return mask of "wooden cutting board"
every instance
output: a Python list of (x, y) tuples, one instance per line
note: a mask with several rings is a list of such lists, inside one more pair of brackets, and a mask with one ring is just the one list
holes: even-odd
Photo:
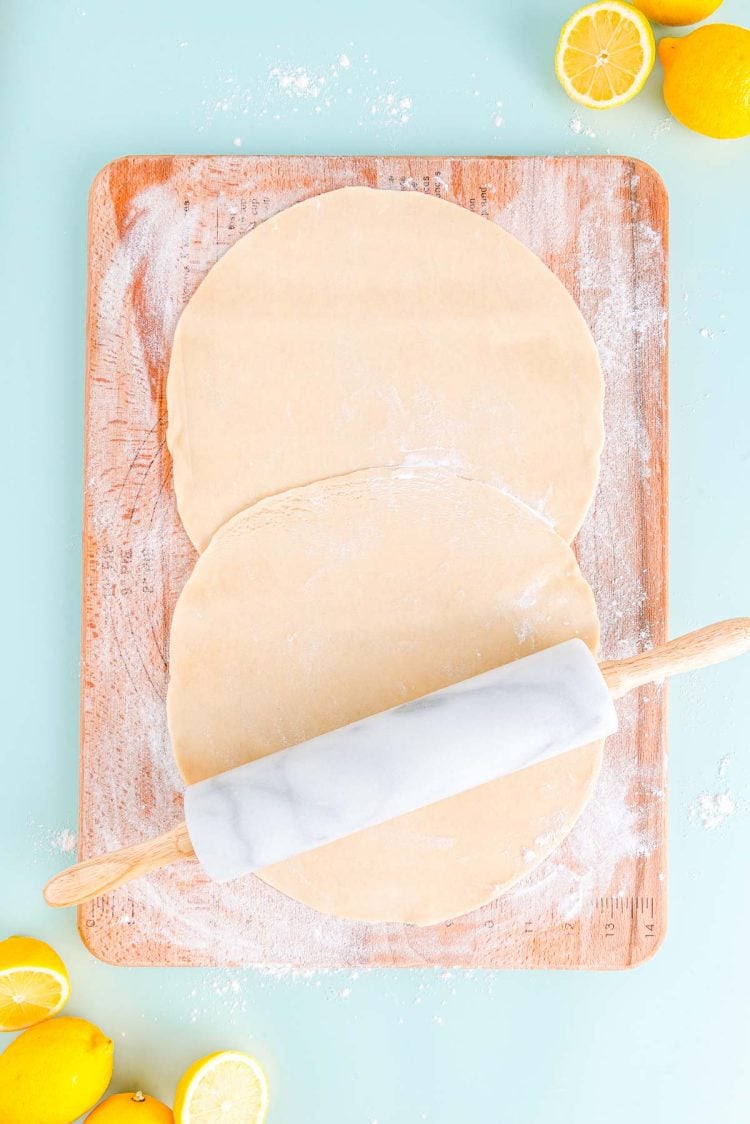
[[(200, 281), (229, 245), (270, 215), (313, 194), (351, 184), (428, 192), (467, 207), (510, 231), (546, 262), (576, 299), (598, 343), (606, 382), (606, 442), (599, 493), (575, 546), (583, 571), (593, 585), (602, 618), (602, 657), (623, 657), (666, 638), (666, 282), (667, 200), (662, 182), (650, 166), (625, 158), (263, 157), (130, 157), (107, 165), (93, 183), (90, 204), (87, 336), (80, 847), (83, 859), (166, 830), (181, 818), (182, 786), (171, 756), (165, 717), (169, 627), (174, 604), (196, 558), (176, 514), (166, 444), (165, 382), (176, 318)], [(562, 847), (500, 900), (470, 915), (427, 929), (392, 924), (373, 926), (325, 917), (296, 904), (252, 876), (224, 886), (210, 885), (196, 865), (171, 867), (80, 909), (81, 936), (94, 955), (121, 965), (249, 965), (299, 970), (388, 966), (620, 968), (638, 963), (656, 951), (665, 929), (665, 696), (653, 685), (619, 703), (621, 730), (609, 742), (595, 797)]]

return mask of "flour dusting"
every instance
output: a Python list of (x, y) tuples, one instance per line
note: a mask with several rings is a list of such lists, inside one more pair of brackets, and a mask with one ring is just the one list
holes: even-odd
[[(618, 883), (618, 873), (627, 860), (647, 858), (656, 846), (647, 815), (653, 792), (647, 792), (652, 776), (633, 763), (615, 761), (607, 746), (605, 750), (605, 761), (593, 796), (567, 840), (565, 847), (556, 849), (539, 868), (516, 885), (507, 896), (512, 900), (529, 903), (536, 915), (545, 916), (555, 915), (568, 922), (577, 919), (593, 900), (605, 894), (629, 894), (632, 888), (625, 882)], [(622, 713), (620, 708), (621, 734), (635, 736), (635, 714)], [(658, 800), (663, 799), (663, 791), (659, 790)]]
[(699, 822), (704, 829), (711, 830), (722, 825), (735, 813), (737, 805), (733, 795), (729, 790), (712, 794), (708, 793), (703, 793), (699, 795), (691, 809), (691, 816)]
[(267, 119), (278, 121), (296, 115), (320, 116), (333, 107), (350, 108), (360, 126), (373, 117), (381, 128), (403, 127), (410, 122), (413, 112), (413, 98), (399, 79), (381, 74), (377, 66), (373, 66), (367, 52), (342, 51), (326, 64), (312, 67), (289, 61), (281, 61), (270, 65), (260, 77), (242, 78), (231, 70), (220, 70), (206, 86), (206, 94), (201, 103), (202, 120), (197, 128), (203, 130), (224, 117), (230, 121), (246, 118), (256, 121)]
[(78, 839), (77, 833), (69, 827), (57, 828), (51, 828), (31, 818), (28, 823), (32, 839), (33, 850), (38, 856), (51, 857), (62, 856), (73, 857), (77, 849)]
[[(690, 819), (706, 830), (712, 830), (724, 826), (729, 819), (736, 813), (738, 806), (737, 798), (731, 789), (725, 783), (721, 783), (716, 791), (705, 791), (699, 794), (689, 808)], [(732, 755), (725, 755), (720, 760), (717, 769), (717, 781), (725, 782), (732, 760)]]
[(568, 126), (571, 132), (576, 135), (581, 135), (591, 139), (596, 138), (596, 133), (589, 127), (585, 125), (577, 109), (569, 119)]

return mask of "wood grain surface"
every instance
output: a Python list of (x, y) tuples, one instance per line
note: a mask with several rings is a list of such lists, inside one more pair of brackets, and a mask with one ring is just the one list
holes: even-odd
[[(594, 588), (602, 622), (602, 658), (625, 658), (666, 639), (666, 473), (666, 194), (652, 168), (627, 158), (249, 157), (126, 157), (105, 167), (93, 183), (90, 202), (87, 344), (80, 805), (80, 858), (88, 858), (172, 829), (182, 818), (182, 787), (170, 751), (164, 706), (168, 673), (168, 635), (173, 606), (196, 558), (176, 514), (166, 445), (165, 383), (175, 322), (196, 286), (229, 245), (271, 214), (315, 193), (355, 183), (438, 194), (502, 225), (543, 258), (577, 300), (599, 346), (606, 386), (606, 443), (599, 492), (575, 545), (582, 568)], [(429, 930), (399, 925), (365, 925), (317, 915), (251, 877), (223, 886), (212, 885), (193, 862), (166, 868), (80, 908), (80, 934), (93, 954), (116, 964), (251, 965), (277, 970), (411, 966), (621, 968), (641, 962), (657, 949), (666, 927), (665, 691), (650, 685), (619, 703), (621, 730), (609, 742), (594, 799), (569, 837), (548, 861), (489, 907)]]

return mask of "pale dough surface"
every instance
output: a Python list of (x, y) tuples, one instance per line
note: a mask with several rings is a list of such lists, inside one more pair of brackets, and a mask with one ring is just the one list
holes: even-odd
[(534, 254), (494, 223), (457, 205), (419, 193), (352, 187), (317, 196), (277, 214), (240, 239), (211, 270), (188, 303), (176, 331), (167, 388), (168, 434), (179, 513), (193, 543), (202, 551), (217, 527), (257, 500), (314, 481), (370, 467), (401, 464), (441, 466), (463, 476), (491, 482), (535, 509), (570, 542), (581, 524), (596, 485), (602, 439), (602, 382), (596, 349), (581, 314), (565, 288)]
[[(576, 635), (596, 650), (599, 627), (593, 596), (567, 544), (540, 520), (493, 487), (438, 471), (382, 468), (324, 481), (265, 500), (235, 517), (215, 535), (180, 595), (172, 623), (168, 715), (175, 757), (186, 782), (192, 782), (398, 704)], [(262, 871), (262, 878), (283, 892), (323, 912), (372, 921), (436, 922), (466, 912), (494, 898), (544, 859), (570, 829), (590, 795), (602, 760), (599, 742)]]

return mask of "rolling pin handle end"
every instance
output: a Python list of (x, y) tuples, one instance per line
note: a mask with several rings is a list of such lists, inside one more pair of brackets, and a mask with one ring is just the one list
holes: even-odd
[(43, 896), (48, 905), (57, 908), (83, 904), (130, 881), (175, 862), (196, 858), (184, 822), (161, 836), (124, 848), (110, 854), (83, 861), (55, 875), (45, 886)]

